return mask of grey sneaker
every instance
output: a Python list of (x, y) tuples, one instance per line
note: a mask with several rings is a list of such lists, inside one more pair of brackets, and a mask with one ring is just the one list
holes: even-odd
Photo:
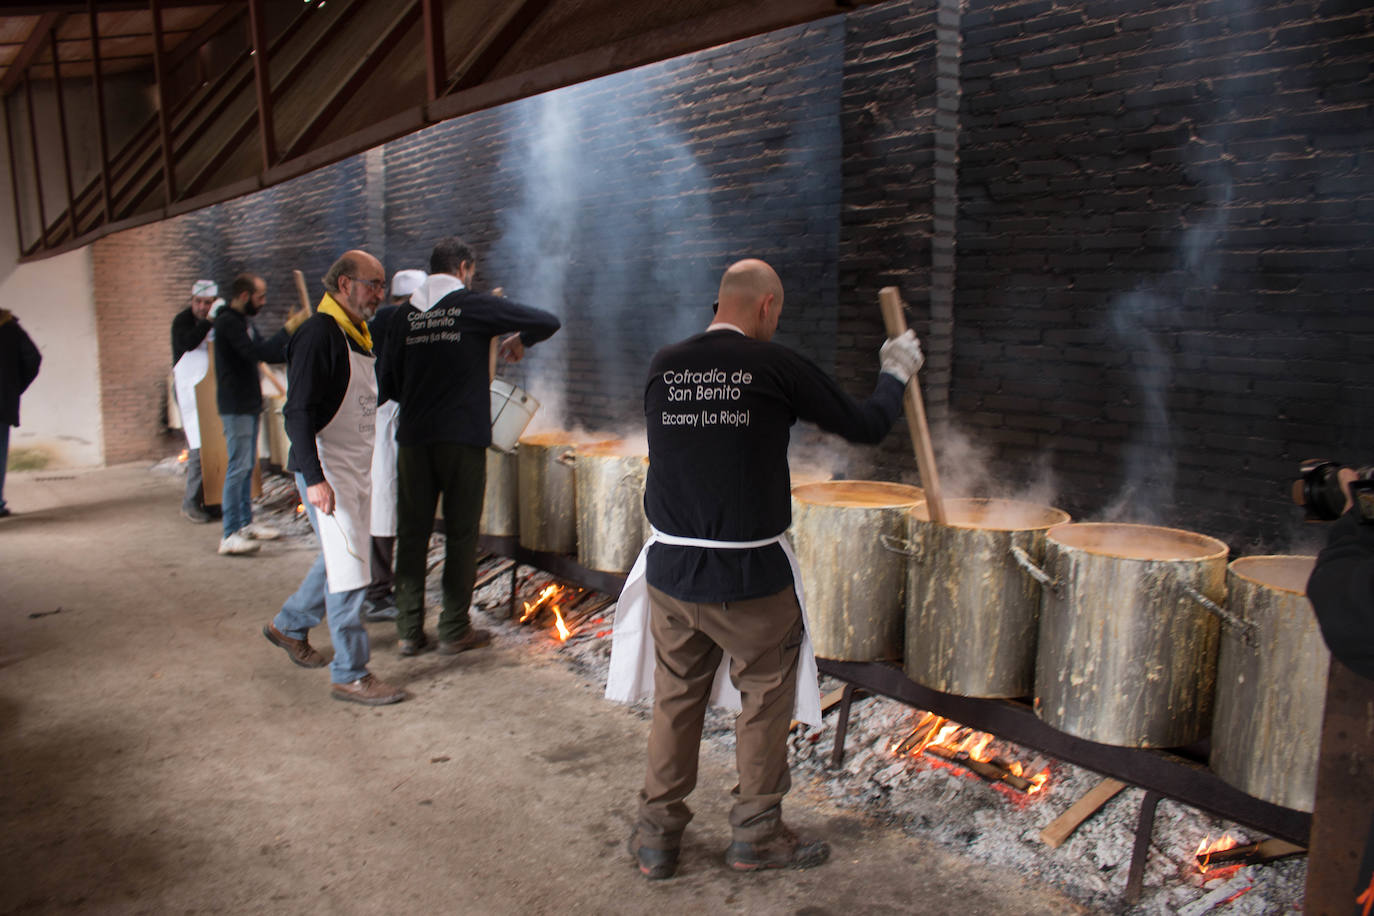
[(274, 540), (281, 537), (281, 532), (276, 529), (261, 523), (252, 522), (240, 529), (237, 533), (247, 538), (254, 540)]
[(373, 623), (395, 621), (398, 615), (398, 610), (391, 599), (384, 599), (377, 601), (370, 599), (364, 599), (362, 610), (362, 617), (365, 622)]
[(820, 865), (829, 860), (830, 846), (822, 839), (802, 839), (784, 824), (772, 838), (759, 842), (733, 841), (725, 853), (726, 864), (736, 871), (751, 871), (780, 868), (806, 869)]
[(182, 516), (192, 522), (199, 523), (208, 523), (213, 520), (207, 511), (194, 503), (182, 504), (181, 511)]

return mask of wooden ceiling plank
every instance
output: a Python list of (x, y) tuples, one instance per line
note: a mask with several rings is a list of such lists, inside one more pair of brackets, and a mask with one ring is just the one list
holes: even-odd
[(91, 33), (91, 49), (94, 103), (97, 126), (100, 161), (100, 175), (105, 223), (113, 222), (112, 201), (108, 133), (106, 125), (103, 80), (100, 63), (100, 41), (95, 0), (88, 0), (87, 11)]
[(41, 170), (35, 117), (30, 78), (25, 71), (23, 78), (23, 84), (26, 101), (28, 126), (34, 176), (34, 185), (39, 215), (40, 236), (38, 241), (44, 247), (48, 245), (47, 224), (42, 188)]
[(168, 70), (162, 48), (161, 21), (161, 4), (164, 0), (149, 0), (149, 8), (152, 16), (155, 87), (166, 194), (166, 202), (169, 206), (176, 198), (175, 165), (171, 145), (170, 120), (164, 88)]
[(532, 26), (551, 4), (552, 0), (525, 0), (517, 5), (512, 5), (506, 14), (493, 20), (484, 34), (460, 63), (448, 83), (444, 95), (471, 88), (484, 82), (489, 74), (519, 37)]
[(424, 26), (424, 39), (426, 58), (426, 73), (427, 101), (434, 101), (442, 92), (447, 78), (444, 39), (443, 14), (442, 0), (423, 0), (422, 7)]
[(54, 75), (54, 89), (59, 125), (59, 134), (62, 152), (63, 169), (67, 199), (67, 219), (72, 239), (78, 235), (76, 223), (75, 198), (71, 166), (70, 142), (66, 118), (64, 97), (57, 48), (56, 29), (48, 32)]
[(0, 95), (7, 95), (15, 89), (23, 79), (24, 73), (45, 44), (47, 33), (61, 22), (62, 13), (49, 12), (40, 16), (20, 51), (0, 82)]
[(254, 68), (263, 163), (263, 171), (269, 169), (276, 158), (276, 144), (273, 124), (271, 84), (268, 64), (269, 50), (266, 34), (265, 13), (262, 0), (248, 0), (254, 59)]
[(18, 182), (18, 165), (13, 138), (12, 113), (9, 97), (0, 97), (0, 102), (5, 108), (5, 123), (6, 145), (9, 158), (9, 166), (16, 235), (16, 242), (23, 249), (23, 227), (21, 213), (21, 199)]
[(411, 2), (381, 35), (372, 44), (363, 56), (342, 79), (333, 83), (335, 88), (320, 108), (299, 133), (283, 155), (283, 159), (296, 158), (318, 141), (318, 135), (353, 97), (361, 86), (375, 74), (378, 65), (415, 24), (420, 14), (419, 2)]

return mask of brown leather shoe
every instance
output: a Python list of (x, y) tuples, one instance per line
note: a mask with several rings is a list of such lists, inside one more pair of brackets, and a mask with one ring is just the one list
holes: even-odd
[(433, 645), (423, 633), (417, 639), (398, 639), (397, 644), (398, 653), (402, 656), (407, 657), (411, 657), (419, 655), (432, 649)]
[(830, 847), (824, 840), (803, 838), (783, 824), (777, 834), (767, 840), (759, 842), (732, 841), (725, 855), (726, 863), (730, 868), (739, 871), (751, 871), (781, 868), (805, 869), (820, 865), (829, 859)]
[(272, 643), (285, 651), (293, 663), (305, 668), (318, 668), (326, 665), (327, 661), (321, 653), (309, 645), (307, 638), (297, 640), (287, 636), (276, 629), (274, 625), (270, 623), (262, 628), (263, 635)]
[(334, 699), (374, 706), (379, 705), (387, 705), (400, 702), (407, 696), (404, 690), (381, 681), (369, 672), (361, 678), (350, 683), (335, 683), (331, 685), (331, 694)]
[(459, 639), (451, 641), (439, 641), (437, 650), (440, 654), (449, 655), (455, 655), (468, 650), (489, 646), (492, 639), (492, 633), (487, 630), (471, 626)]

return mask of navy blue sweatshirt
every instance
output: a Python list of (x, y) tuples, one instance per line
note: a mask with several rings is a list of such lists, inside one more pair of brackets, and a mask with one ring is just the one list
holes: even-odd
[(214, 349), (217, 389), (217, 407), (220, 414), (258, 414), (262, 406), (261, 386), (258, 362), (279, 363), (286, 361), (286, 347), (291, 335), (283, 327), (272, 337), (265, 340), (260, 337), (248, 317), (225, 305), (218, 313), (214, 321)]
[(210, 320), (197, 318), (189, 306), (176, 315), (172, 324), (171, 335), (174, 366), (185, 353), (198, 347), (203, 341), (213, 326)]
[[(726, 541), (757, 541), (783, 533), (791, 523), (790, 482), (787, 454), (790, 427), (800, 418), (855, 443), (877, 443), (887, 434), (901, 410), (904, 386), (890, 375), (881, 373), (873, 395), (861, 403), (848, 395), (811, 360), (779, 344), (755, 340), (728, 329), (700, 334), (660, 350), (652, 361), (644, 398), (650, 461), (645, 496), (645, 512), (653, 527), (666, 534)], [(779, 545), (747, 550), (724, 550), (654, 544), (647, 554), (647, 582), (678, 600), (715, 603), (774, 595), (792, 583), (790, 567)]]
[(397, 443), (404, 446), (441, 442), (486, 447), (490, 445), (489, 351), (491, 338), (518, 331), (526, 347), (545, 340), (560, 328), (559, 318), (548, 312), (488, 294), (461, 289), (448, 294), (425, 313), (406, 305), (394, 318), (388, 331), (388, 343), (381, 370), (382, 389), (400, 402)]

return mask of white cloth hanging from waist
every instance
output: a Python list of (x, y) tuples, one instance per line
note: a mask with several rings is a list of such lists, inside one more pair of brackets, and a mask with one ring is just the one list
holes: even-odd
[[(795, 554), (785, 534), (754, 541), (723, 541), (675, 536), (652, 530), (627, 579), (616, 607), (611, 658), (605, 697), (626, 704), (652, 697), (655, 662), (654, 644), (649, 624), (650, 612), (646, 571), (648, 549), (655, 543), (723, 550), (754, 549), (778, 543), (788, 559), (804, 627), (797, 667), (797, 678), (793, 717), (810, 726), (821, 726), (818, 673), (809, 631), (803, 585)], [(730, 656), (724, 653), (713, 684), (710, 699), (712, 704), (735, 710), (741, 709), (740, 695), (729, 675)]]

